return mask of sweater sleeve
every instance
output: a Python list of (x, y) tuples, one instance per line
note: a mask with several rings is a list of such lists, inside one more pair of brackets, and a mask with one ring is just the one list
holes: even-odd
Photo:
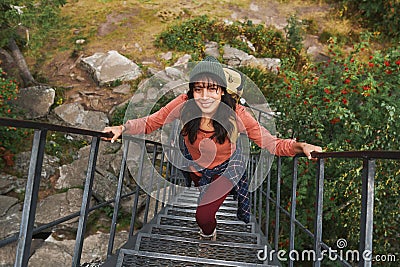
[(187, 99), (187, 94), (181, 94), (163, 107), (158, 111), (148, 116), (140, 118), (129, 120), (124, 124), (126, 130), (125, 131), (126, 134), (136, 135), (141, 134), (148, 134), (156, 130), (165, 124), (169, 123), (180, 117), (180, 112), (183, 105)]
[(244, 133), (260, 147), (268, 150), (272, 154), (279, 156), (295, 156), (296, 154), (293, 148), (293, 145), (296, 141), (292, 139), (281, 139), (274, 136), (264, 127), (258, 123), (250, 113), (246, 111), (245, 107), (238, 105), (236, 106), (237, 122), (239, 132)]

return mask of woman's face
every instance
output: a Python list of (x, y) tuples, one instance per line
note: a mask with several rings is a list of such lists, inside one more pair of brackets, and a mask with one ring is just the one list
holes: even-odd
[(201, 110), (204, 116), (212, 117), (216, 112), (220, 102), (223, 94), (223, 89), (214, 82), (209, 80), (210, 81), (199, 82), (195, 82), (193, 88), (193, 96), (195, 101), (197, 105)]

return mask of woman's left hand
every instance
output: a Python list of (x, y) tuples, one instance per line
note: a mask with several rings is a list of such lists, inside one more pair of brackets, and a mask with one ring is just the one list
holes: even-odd
[(323, 152), (321, 147), (306, 143), (300, 142), (296, 142), (294, 146), (295, 151), (298, 153), (304, 153), (308, 159), (312, 159), (316, 160), (316, 158), (312, 158), (311, 153), (312, 152)]

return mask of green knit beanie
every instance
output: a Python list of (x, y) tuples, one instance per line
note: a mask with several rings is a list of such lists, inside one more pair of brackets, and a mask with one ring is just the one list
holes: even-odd
[(227, 85), (225, 76), (224, 71), (221, 64), (220, 64), (218, 60), (211, 56), (207, 56), (194, 67), (190, 73), (189, 77), (190, 79), (190, 83), (198, 81), (197, 80), (197, 79), (204, 75), (211, 74), (210, 76), (217, 79), (217, 83), (221, 86), (225, 87), (225, 89)]

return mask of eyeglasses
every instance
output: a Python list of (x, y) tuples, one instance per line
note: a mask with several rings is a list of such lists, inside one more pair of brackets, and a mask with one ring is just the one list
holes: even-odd
[(207, 90), (207, 93), (211, 95), (218, 95), (220, 91), (220, 88), (218, 86), (212, 85), (213, 86), (206, 87), (196, 86), (193, 88), (193, 92), (197, 94), (201, 94), (203, 90)]

